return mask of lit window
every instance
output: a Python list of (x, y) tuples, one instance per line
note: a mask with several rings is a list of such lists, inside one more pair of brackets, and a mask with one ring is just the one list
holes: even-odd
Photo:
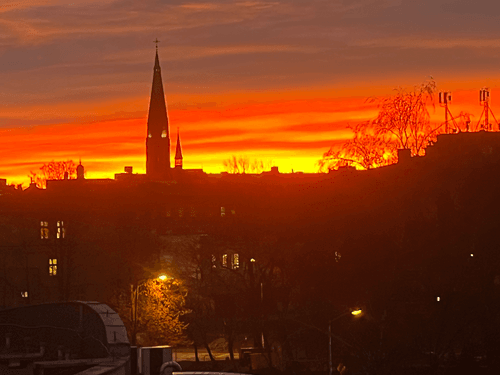
[(178, 215), (179, 217), (183, 217), (184, 212), (184, 208), (179, 208), (178, 211)]
[(341, 257), (341, 256), (340, 252), (335, 252), (334, 254), (335, 258), (335, 262), (339, 262)]
[(222, 259), (222, 265), (223, 267), (227, 267), (228, 263), (228, 256), (227, 254), (223, 254)]
[(41, 228), (40, 229), (41, 239), (48, 239), (49, 237), (49, 233), (48, 222), (46, 221), (41, 221), (40, 224)]
[(440, 297), (438, 295), (437, 299), (438, 303), (440, 301)]
[(474, 257), (474, 254), (472, 253), (471, 252), (470, 257)]
[(192, 217), (196, 217), (196, 211), (194, 207), (192, 205), (190, 208), (190, 216)]
[(164, 129), (161, 134), (162, 139), (163, 138), (166, 138), (167, 137), (167, 133), (165, 129)]
[(238, 269), (239, 267), (239, 254), (233, 254), (233, 269)]
[(23, 298), (27, 298), (28, 296), (28, 291), (24, 291), (22, 292), (21, 293), (21, 297)]
[(171, 217), (171, 210), (169, 209), (167, 209), (166, 214), (167, 217)]
[(216, 256), (214, 255), (211, 256), (212, 260), (212, 268), (216, 268)]
[(51, 258), (53, 259), (49, 259), (49, 275), (52, 276), (56, 276), (57, 274), (57, 259), (55, 258)]
[(251, 262), (253, 263), (257, 261), (253, 258), (251, 258), (250, 261)]
[(221, 217), (224, 217), (226, 212), (225, 207), (221, 207)]
[(57, 221), (57, 239), (61, 239), (65, 238), (65, 233), (64, 222), (62, 221)]
[(148, 137), (149, 138), (153, 137), (152, 136), (149, 132)]

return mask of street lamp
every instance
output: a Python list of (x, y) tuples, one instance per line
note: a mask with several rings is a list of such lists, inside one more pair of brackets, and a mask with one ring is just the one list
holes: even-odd
[[(138, 295), (140, 286), (145, 285), (143, 284), (149, 280), (155, 280), (153, 279), (146, 278), (136, 282), (135, 287), (132, 284), (133, 291), (134, 307), (131, 315), (133, 323), (132, 346), (136, 346), (137, 326), (137, 321), (138, 299)], [(160, 274), (156, 279), (163, 281), (167, 280), (169, 277), (164, 274)]]
[(346, 315), (350, 314), (356, 317), (362, 316), (363, 310), (359, 308), (354, 308), (356, 309), (349, 309), (345, 312), (333, 319), (329, 320), (328, 337), (329, 335), (329, 375), (333, 375), (333, 367), (332, 348), (332, 322), (337, 320)]

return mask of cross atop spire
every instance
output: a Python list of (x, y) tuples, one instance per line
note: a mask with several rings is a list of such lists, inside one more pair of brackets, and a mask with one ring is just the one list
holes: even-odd
[(156, 45), (156, 50), (158, 53), (158, 44), (160, 41), (156, 38), (154, 42)]

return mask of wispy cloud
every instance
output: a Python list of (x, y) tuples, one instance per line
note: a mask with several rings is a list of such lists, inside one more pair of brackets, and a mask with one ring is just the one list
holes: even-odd
[(388, 37), (386, 38), (370, 39), (357, 41), (353, 43), (355, 45), (369, 47), (384, 47), (405, 48), (434, 49), (469, 48), (500, 48), (500, 38), (488, 39), (490, 38), (436, 38), (414, 37)]

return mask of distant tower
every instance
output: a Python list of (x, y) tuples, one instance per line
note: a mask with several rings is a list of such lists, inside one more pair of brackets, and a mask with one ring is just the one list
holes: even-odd
[(176, 147), (175, 162), (175, 168), (177, 168), (182, 169), (183, 165), (183, 159), (181, 145), (179, 131), (178, 129), (177, 143)]
[(146, 147), (146, 174), (153, 179), (164, 179), (168, 177), (170, 169), (170, 147), (169, 128), (166, 104), (161, 75), (161, 70), (158, 55), (158, 40), (156, 40), (156, 51), (153, 80), (148, 117)]
[(77, 179), (84, 179), (84, 167), (81, 163), (81, 159), (79, 163), (79, 164), (76, 168), (77, 175)]

